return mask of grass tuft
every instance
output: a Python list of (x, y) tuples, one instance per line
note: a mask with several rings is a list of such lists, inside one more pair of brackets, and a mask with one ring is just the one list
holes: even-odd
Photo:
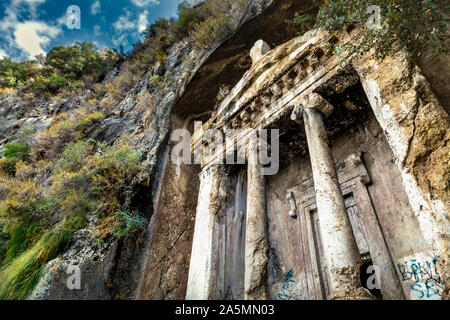
[(72, 240), (72, 233), (68, 231), (60, 231), (48, 231), (38, 242), (0, 270), (0, 300), (18, 300), (25, 299), (31, 292), (37, 284), (40, 278), (43, 268), (47, 262), (57, 257), (57, 255), (67, 249)]

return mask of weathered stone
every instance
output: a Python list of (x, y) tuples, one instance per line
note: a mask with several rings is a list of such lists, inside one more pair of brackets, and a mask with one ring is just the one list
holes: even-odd
[(359, 280), (359, 269), (362, 262), (358, 250), (347, 213), (337, 176), (327, 136), (320, 109), (330, 112), (330, 108), (324, 108), (328, 104), (319, 94), (315, 94), (303, 102), (311, 104), (304, 109), (303, 114), (309, 149), (314, 180), (314, 185), (319, 216), (321, 238), (323, 242), (327, 267), (329, 271), (329, 283), (332, 299), (352, 299), (361, 297), (370, 298), (370, 294), (364, 292)]
[[(208, 181), (198, 191), (197, 170), (168, 163), (168, 137), (172, 129), (189, 127), (193, 119), (209, 119), (203, 127), (264, 128), (277, 124), (296, 107), (291, 117), (298, 122), (305, 116), (313, 119), (318, 111), (329, 116), (334, 107), (311, 93), (320, 92), (335, 97), (361, 81), (372, 109), (381, 128), (374, 128), (365, 120), (343, 119), (346, 115), (363, 111), (366, 106), (365, 97), (357, 101), (339, 95), (340, 104), (326, 121), (330, 126), (315, 135), (316, 146), (327, 147), (327, 136), (341, 139), (337, 157), (360, 143), (360, 135), (378, 138), (365, 141), (365, 150), (378, 159), (366, 158), (368, 169), (376, 177), (372, 180), (367, 172), (358, 172), (359, 188), (371, 192), (373, 216), (377, 215), (386, 238), (385, 249), (391, 253), (393, 261), (375, 256), (384, 239), (380, 234), (367, 236), (379, 247), (370, 250), (373, 263), (387, 266), (393, 262), (402, 267), (414, 259), (430, 262), (436, 257), (438, 281), (435, 296), (448, 296), (449, 284), (449, 139), (449, 119), (420, 70), (401, 53), (378, 62), (369, 54), (344, 68), (339, 67), (340, 61), (330, 56), (334, 48), (323, 43), (345, 42), (347, 36), (314, 30), (273, 49), (261, 42), (251, 50), (253, 67), (247, 54), (253, 39), (243, 51), (242, 39), (249, 40), (249, 31), (237, 32), (221, 49), (215, 50), (223, 39), (219, 39), (206, 50), (193, 50), (187, 39), (176, 43), (169, 51), (166, 65), (157, 64), (131, 89), (89, 136), (111, 144), (125, 133), (146, 156), (145, 170), (135, 179), (151, 181), (148, 191), (126, 191), (127, 199), (135, 194), (151, 219), (147, 234), (145, 249), (133, 251), (128, 244), (117, 242), (95, 244), (90, 229), (77, 233), (73, 246), (66, 254), (46, 265), (43, 277), (32, 298), (85, 299), (111, 299), (117, 295), (145, 299), (181, 299), (185, 297), (189, 260), (192, 273), (189, 277), (188, 296), (206, 299), (221, 297), (235, 298), (241, 295), (221, 287), (225, 271), (239, 269), (224, 266), (223, 258), (215, 250), (224, 254), (222, 236), (228, 234), (213, 228), (224, 228), (223, 209), (227, 192), (224, 184)], [(312, 231), (308, 223), (312, 213), (299, 206), (296, 220), (288, 216), (295, 206), (284, 197), (286, 191), (274, 187), (268, 196), (286, 206), (277, 209), (271, 235), (266, 230), (268, 222), (264, 222), (264, 178), (256, 175), (257, 165), (248, 163), (248, 214), (245, 280), (245, 294), (247, 299), (287, 297), (282, 281), (288, 281), (289, 288), (297, 290), (319, 286), (318, 275), (305, 267), (316, 279), (313, 283), (302, 274), (279, 269), (277, 264), (295, 269), (305, 260), (314, 265)], [(329, 200), (336, 206), (335, 226), (324, 238), (324, 242), (333, 244), (322, 257), (332, 261), (329, 271), (333, 292), (331, 298), (367, 298), (367, 292), (359, 286), (359, 264), (347, 222), (342, 224), (345, 210), (340, 199)], [(0, 146), (19, 138), (18, 132), (33, 125), (37, 131), (48, 128), (53, 115), (85, 105), (91, 94), (87, 92), (78, 97), (61, 97), (48, 101), (40, 97), (33, 101), (34, 106), (30, 111), (30, 103), (2, 94), (0, 104)], [(232, 30), (239, 30), (243, 23), (270, 6), (273, 1), (256, 0), (242, 10), (233, 5)], [(319, 212), (328, 193), (336, 195), (339, 187), (331, 169), (334, 165), (331, 154), (324, 169), (326, 179), (316, 187)], [(68, 292), (65, 285), (67, 264), (73, 260), (80, 265), (84, 277), (82, 291)], [(195, 207), (198, 213), (204, 208), (210, 223), (198, 234), (208, 234), (212, 240), (202, 244), (197, 237), (192, 248)], [(303, 157), (308, 153), (302, 126), (288, 144)], [(393, 298), (400, 287), (393, 282), (382, 288), (383, 298)], [(148, 83), (152, 75), (164, 76), (166, 82), (161, 90)], [(445, 73), (437, 75), (439, 97), (446, 97)], [(299, 172), (289, 168), (289, 174), (280, 176), (293, 184), (301, 181)], [(399, 270), (405, 298), (411, 298), (411, 284), (401, 279), (405, 274)], [(211, 113), (219, 87), (225, 83), (234, 89), (219, 92), (217, 111)], [(275, 5), (291, 14), (294, 1), (279, 1)], [(280, 282), (273, 285), (278, 291), (267, 293), (268, 275)], [(112, 81), (120, 72), (118, 67), (108, 72), (104, 81)], [(231, 227), (234, 237), (243, 233), (237, 223)], [(391, 165), (395, 161), (403, 177), (402, 183)], [(289, 227), (277, 229), (285, 216), (289, 221)], [(215, 186), (204, 198), (205, 186), (208, 182)], [(147, 92), (152, 96), (144, 102), (137, 98)], [(312, 292), (304, 292), (302, 297), (319, 298)], [(247, 214), (238, 210), (235, 214), (237, 221)], [(280, 128), (289, 135), (290, 126), (284, 123)], [(257, 33), (272, 45), (277, 41)], [(353, 126), (358, 126), (358, 139), (353, 137)], [(262, 24), (254, 22), (251, 28), (254, 32)], [(240, 262), (241, 247), (233, 258)], [(280, 244), (274, 241), (284, 236), (289, 238)], [(269, 243), (275, 259), (268, 258)], [(301, 108), (297, 105), (301, 97), (306, 97)], [(311, 160), (317, 150), (310, 146)], [(284, 153), (282, 157), (291, 161), (291, 154)], [(385, 279), (394, 277), (391, 268)], [(241, 273), (231, 278), (241, 281)], [(406, 190), (412, 209), (406, 203)], [(196, 248), (205, 248), (202, 256)], [(380, 192), (384, 188), (394, 194)], [(313, 167), (322, 162), (313, 160)], [(343, 239), (341, 245), (333, 238)], [(199, 226), (205, 221), (198, 217)], [(340, 163), (337, 170), (345, 170)], [(422, 280), (415, 285), (426, 285)], [(289, 297), (300, 298), (300, 293)], [(178, 101), (178, 111), (173, 110)], [(382, 142), (385, 136), (389, 144)]]
[(201, 178), (198, 204), (195, 221), (194, 238), (192, 244), (192, 250), (190, 262), (186, 299), (193, 300), (212, 299), (216, 298), (218, 293), (217, 282), (217, 266), (218, 260), (216, 248), (214, 246), (214, 233), (218, 218), (218, 214), (226, 192), (224, 189), (226, 176), (223, 166), (213, 166), (205, 168), (201, 174)]
[(244, 281), (245, 295), (245, 299), (250, 300), (259, 300), (268, 299), (269, 295), (268, 293), (267, 278), (268, 274), (267, 269), (269, 249), (267, 227), (265, 188), (265, 177), (262, 175), (261, 166), (258, 154), (258, 144), (256, 139), (252, 139), (249, 146), (248, 153), (248, 163), (247, 204), (246, 240), (245, 245), (245, 277)]
[(448, 122), (448, 116), (434, 95), (428, 83), (418, 68), (413, 65), (404, 52), (400, 52), (379, 62), (368, 55), (352, 63), (358, 73), (374, 112), (394, 153), (397, 166), (402, 174), (403, 183), (413, 210), (418, 219), (421, 230), (432, 249), (434, 255), (437, 259), (439, 272), (447, 292), (450, 286), (450, 275), (449, 271), (450, 253), (448, 249), (450, 224), (448, 217), (449, 203), (447, 191), (429, 188), (428, 177), (432, 177), (449, 164), (445, 161), (437, 165), (433, 160), (433, 153), (438, 154), (447, 148), (449, 127)]
[(258, 40), (254, 45), (250, 52), (250, 55), (252, 59), (254, 65), (265, 55), (271, 50), (269, 45), (265, 42), (262, 40)]

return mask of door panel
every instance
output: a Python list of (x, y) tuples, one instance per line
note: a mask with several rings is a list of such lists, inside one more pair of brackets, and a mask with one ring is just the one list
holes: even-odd
[(370, 255), (369, 248), (366, 238), (366, 232), (362, 221), (357, 207), (355, 201), (353, 194), (352, 193), (345, 196), (345, 203), (347, 210), (348, 215), (352, 226), (354, 236), (361, 256), (364, 260)]
[[(373, 260), (373, 264), (380, 267), (382, 271), (381, 280), (381, 291), (385, 299), (404, 299), (400, 285), (387, 247), (365, 184), (370, 183), (370, 178), (359, 156), (352, 155), (347, 159), (336, 164), (338, 176), (349, 218), (362, 260), (367, 264)], [(287, 190), (287, 193), (292, 192), (298, 207), (303, 246), (303, 253), (308, 256), (303, 259), (307, 276), (307, 280), (302, 289), (304, 292), (308, 292), (308, 299), (321, 299), (328, 298), (330, 294), (327, 278), (327, 269), (320, 233), (320, 223), (315, 201), (315, 195), (312, 177)]]
[(313, 235), (315, 251), (316, 255), (317, 267), (319, 271), (319, 275), (321, 294), (319, 295), (319, 299), (327, 299), (330, 294), (329, 285), (328, 287), (327, 269), (326, 262), (324, 258), (324, 254), (323, 245), (321, 238), (320, 231), (319, 219), (317, 210), (313, 210), (309, 212), (312, 223), (313, 229)]

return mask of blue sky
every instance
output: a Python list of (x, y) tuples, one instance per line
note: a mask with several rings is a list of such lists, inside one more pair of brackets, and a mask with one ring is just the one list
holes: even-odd
[[(147, 25), (159, 17), (176, 17), (177, 5), (183, 0), (0, 0), (0, 57), (8, 56), (19, 61), (48, 52), (54, 45), (70, 45), (78, 41), (87, 41), (94, 42), (100, 50), (105, 47), (116, 48), (122, 45), (126, 51), (130, 50), (133, 44), (142, 39), (142, 32)], [(81, 29), (67, 28), (67, 8), (72, 5), (80, 7)]]

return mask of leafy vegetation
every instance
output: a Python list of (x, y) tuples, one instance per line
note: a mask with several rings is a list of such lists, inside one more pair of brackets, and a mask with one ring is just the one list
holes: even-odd
[[(0, 60), (0, 92), (8, 92), (12, 89), (18, 89), (20, 93), (55, 94), (63, 91), (67, 93), (73, 92), (86, 88), (92, 88), (97, 94), (100, 90), (104, 94), (113, 93), (103, 102), (105, 110), (122, 99), (125, 92), (123, 85), (127, 84), (125, 89), (130, 89), (131, 84), (142, 77), (154, 64), (159, 63), (162, 67), (166, 63), (169, 50), (174, 43), (185, 38), (191, 38), (195, 48), (200, 49), (206, 49), (217, 40), (226, 38), (231, 33), (231, 14), (238, 5), (241, 9), (248, 5), (249, 0), (238, 0), (234, 1), (212, 0), (205, 1), (183, 0), (178, 7), (178, 19), (159, 18), (144, 31), (145, 40), (135, 44), (134, 50), (125, 58), (118, 53), (111, 50), (99, 52), (92, 43), (84, 42), (78, 42), (72, 46), (56, 46), (45, 57), (39, 56), (34, 60), (21, 63), (14, 62), (7, 58)], [(120, 62), (124, 62), (121, 66), (122, 79), (118, 78), (111, 83), (102, 84), (96, 83), (108, 68)]]
[(204, 21), (205, 18), (200, 9), (194, 7), (193, 3), (186, 1), (182, 1), (178, 6), (178, 20), (173, 24), (174, 32), (177, 38), (181, 39), (188, 36), (189, 32), (194, 28), (194, 26)]
[(70, 77), (79, 79), (84, 75), (94, 73), (101, 73), (105, 71), (106, 63), (99, 53), (96, 49), (93, 43), (83, 42), (78, 42), (73, 46), (61, 46), (55, 47), (47, 54), (46, 63), (51, 66), (60, 71), (61, 73)]
[(23, 161), (27, 161), (29, 156), (30, 149), (28, 146), (15, 143), (6, 144), (2, 152), (4, 156), (4, 158), (0, 160), (0, 170), (3, 170), (9, 174), (15, 174), (15, 165), (19, 160)]
[[(348, 26), (359, 26), (363, 29), (358, 44), (350, 44), (340, 50), (346, 49), (348, 54), (364, 54), (373, 48), (377, 58), (382, 59), (400, 49), (410, 53), (411, 58), (417, 57), (424, 48), (430, 48), (440, 57), (448, 52), (448, 48), (443, 45), (449, 38), (448, 30), (450, 6), (450, 2), (446, 0), (374, 0), (369, 3), (363, 0), (337, 0), (319, 1), (315, 0), (319, 9), (316, 16), (296, 14), (290, 22), (299, 26), (303, 32), (310, 28), (311, 26), (331, 31), (336, 31)], [(367, 23), (374, 13), (367, 9), (369, 5), (377, 6), (381, 9), (381, 19), (380, 28), (368, 27)]]
[(114, 213), (119, 217), (119, 221), (115, 225), (114, 231), (116, 236), (120, 239), (125, 237), (137, 231), (145, 228), (148, 222), (147, 220), (138, 213), (130, 214), (128, 210), (118, 210)]
[(41, 56), (33, 61), (26, 61), (22, 63), (13, 62), (10, 58), (5, 58), (0, 60), (0, 87), (5, 88), (14, 88), (18, 87), (25, 92), (34, 92), (41, 93), (46, 92), (55, 93), (62, 89), (74, 91), (96, 81), (102, 73), (104, 73), (108, 65), (112, 65), (118, 62), (118, 58), (109, 53), (105, 55), (101, 55), (92, 43), (84, 42), (78, 42), (72, 46), (61, 46), (55, 47), (49, 52), (45, 58)]
[(0, 60), (0, 85), (3, 87), (15, 87), (18, 85), (23, 85), (28, 78), (29, 74), (29, 69), (26, 64), (21, 64), (13, 61), (9, 58), (5, 58)]
[(185, 0), (178, 5), (178, 19), (171, 19), (161, 18), (152, 23), (144, 33), (145, 39), (143, 43), (138, 42), (133, 50), (128, 57), (134, 70), (138, 71), (147, 70), (150, 65), (158, 62), (163, 66), (165, 63), (169, 48), (176, 42), (185, 38), (190, 38), (196, 49), (207, 49), (217, 40), (224, 39), (231, 33), (231, 15), (238, 6), (241, 10), (249, 4), (249, 0), (240, 0), (232, 1), (215, 0), (201, 1)]
[(69, 231), (58, 230), (48, 232), (34, 245), (18, 257), (11, 263), (2, 268), (0, 272), (0, 299), (4, 300), (7, 299), (12, 300), (21, 299), (27, 296), (39, 281), (43, 268), (47, 262), (55, 258), (68, 247), (72, 240), (72, 235)]
[(21, 299), (27, 296), (39, 280), (42, 270), (46, 263), (65, 250), (70, 243), (74, 232), (86, 227), (90, 216), (96, 216), (99, 220), (98, 225), (99, 237), (115, 236), (123, 238), (138, 230), (143, 220), (136, 215), (115, 232), (121, 222), (121, 217), (113, 213), (124, 207), (124, 188), (129, 185), (140, 169), (142, 155), (131, 147), (125, 137), (112, 145), (85, 138), (86, 131), (104, 118), (104, 114), (95, 109), (81, 108), (70, 114), (59, 114), (50, 128), (40, 133), (36, 142), (31, 148), (20, 144), (9, 144), (2, 150), (6, 160), (15, 164), (14, 172), (0, 168), (0, 187), (3, 195), (0, 199), (0, 288), (0, 299)]

